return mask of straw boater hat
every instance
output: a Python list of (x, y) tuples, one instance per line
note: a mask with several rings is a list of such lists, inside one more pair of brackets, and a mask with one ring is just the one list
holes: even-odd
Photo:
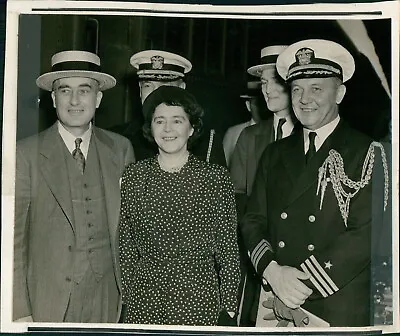
[(85, 51), (71, 50), (73, 51), (63, 51), (55, 54), (51, 59), (52, 71), (44, 74), (37, 78), (36, 83), (38, 87), (48, 91), (52, 91), (53, 82), (58, 79), (62, 78), (77, 77), (83, 77), (95, 79), (99, 84), (99, 89), (103, 91), (111, 88), (116, 85), (116, 79), (112, 76), (101, 72), (100, 63), (100, 58), (95, 54)]
[(169, 52), (157, 50), (145, 50), (135, 54), (130, 58), (130, 62), (133, 67), (137, 69), (137, 73), (139, 80), (158, 81), (173, 81), (184, 77), (192, 68), (191, 62), (182, 56)]
[(275, 67), (276, 61), (278, 56), (281, 52), (287, 48), (287, 46), (283, 45), (273, 45), (275, 46), (270, 46), (266, 47), (261, 50), (261, 64), (250, 67), (247, 71), (249, 74), (254, 76), (261, 77), (262, 73), (263, 70), (269, 67)]
[(344, 82), (351, 78), (355, 70), (355, 64), (354, 59), (347, 49), (335, 42), (327, 40), (317, 39), (310, 39), (297, 42), (291, 45), (279, 55), (276, 66), (279, 74), (284, 80), (289, 81), (300, 78), (331, 77), (336, 77), (340, 79)]
[(251, 81), (247, 82), (247, 89), (245, 93), (239, 96), (242, 98), (247, 99), (249, 99), (258, 96), (260, 89), (261, 82), (259, 81)]

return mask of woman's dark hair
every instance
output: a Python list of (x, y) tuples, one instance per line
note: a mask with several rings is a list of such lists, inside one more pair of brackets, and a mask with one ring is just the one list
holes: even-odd
[(169, 106), (179, 106), (183, 108), (188, 117), (190, 123), (194, 130), (193, 134), (188, 140), (188, 147), (191, 147), (201, 135), (203, 123), (202, 119), (204, 112), (193, 95), (187, 91), (181, 88), (173, 86), (161, 86), (151, 93), (144, 101), (143, 106), (144, 123), (143, 128), (144, 137), (149, 141), (153, 143), (155, 142), (151, 129), (152, 119), (155, 111), (158, 106), (162, 104)]

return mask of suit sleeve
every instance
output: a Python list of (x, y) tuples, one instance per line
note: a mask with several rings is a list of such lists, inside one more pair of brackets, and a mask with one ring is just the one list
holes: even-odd
[[(376, 182), (382, 189), (384, 184), (380, 175), (373, 175), (374, 178), (351, 199), (346, 230), (340, 235), (325, 249), (318, 251), (305, 260), (300, 266), (303, 271), (310, 274), (310, 280), (306, 280), (306, 285), (314, 290), (310, 299), (316, 299), (332, 295), (345, 286), (364, 270), (370, 267), (371, 259), (371, 238), (373, 186)], [(380, 169), (381, 162), (378, 158), (377, 151), (375, 151), (375, 162), (374, 169)], [(364, 156), (360, 163), (357, 171), (361, 172), (361, 168), (364, 162)], [(345, 225), (342, 219), (338, 225)], [(383, 200), (380, 200), (379, 204), (383, 207)], [(357, 180), (361, 180), (359, 176)]]
[(27, 283), (27, 256), (29, 221), (29, 212), (31, 200), (31, 187), (30, 166), (28, 160), (21, 149), (17, 144), (16, 161), (16, 173), (15, 196), (15, 214), (14, 237), (14, 268), (13, 291), (13, 320), (32, 315), (31, 311)]
[(229, 177), (228, 172), (224, 169), (223, 173), (218, 178), (218, 182), (220, 186), (217, 197), (218, 197), (217, 207), (218, 211), (216, 233), (215, 242), (216, 240), (216, 249), (215, 258), (219, 269), (220, 287), (222, 302), (222, 308), (229, 312), (236, 312), (237, 308), (238, 289), (240, 278), (239, 253), (237, 238), (237, 219), (234, 199), (233, 186)]
[(135, 220), (134, 211), (135, 204), (134, 203), (133, 190), (135, 182), (128, 167), (122, 178), (121, 189), (121, 208), (119, 230), (119, 256), (122, 281), (122, 299), (124, 303), (129, 296), (130, 286), (132, 279), (132, 275), (135, 268), (135, 263), (138, 259), (139, 255), (135, 241), (134, 229), (135, 225), (134, 220)]
[(243, 238), (249, 254), (250, 259), (257, 273), (262, 276), (265, 269), (274, 257), (273, 249), (267, 238), (267, 198), (266, 194), (267, 170), (270, 150), (268, 146), (260, 160), (253, 186), (252, 192), (249, 198), (243, 219), (240, 224)]
[(127, 142), (127, 149), (125, 155), (124, 161), (125, 167), (132, 163), (136, 162), (136, 160), (133, 148), (131, 143), (128, 139)]

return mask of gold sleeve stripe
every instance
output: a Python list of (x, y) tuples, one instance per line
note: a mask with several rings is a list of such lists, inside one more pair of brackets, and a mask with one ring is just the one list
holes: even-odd
[(323, 297), (327, 297), (328, 295), (325, 291), (318, 283), (313, 276), (308, 270), (304, 264), (303, 262), (301, 265), (301, 267), (304, 272), (310, 276), (310, 280), (316, 289), (320, 292)]

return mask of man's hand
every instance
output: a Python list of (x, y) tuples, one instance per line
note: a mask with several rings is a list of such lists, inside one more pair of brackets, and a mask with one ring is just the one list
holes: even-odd
[(288, 308), (299, 308), (311, 294), (312, 290), (305, 285), (301, 280), (305, 280), (309, 279), (309, 275), (295, 268), (287, 266), (281, 266), (273, 261), (268, 265), (263, 274), (263, 276), (270, 285), (273, 291)]
[(33, 322), (33, 319), (31, 315), (28, 316), (24, 317), (23, 317), (16, 320), (13, 322)]

